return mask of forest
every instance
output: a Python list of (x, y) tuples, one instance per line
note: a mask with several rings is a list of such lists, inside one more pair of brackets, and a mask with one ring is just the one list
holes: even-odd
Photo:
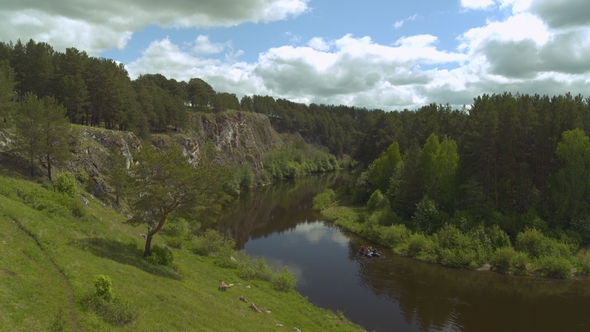
[(429, 104), (415, 110), (374, 110), (342, 105), (305, 104), (259, 95), (238, 97), (230, 92), (217, 92), (201, 78), (191, 78), (188, 82), (169, 79), (159, 74), (143, 75), (132, 81), (123, 65), (113, 60), (88, 56), (85, 52), (69, 47), (64, 53), (53, 50), (50, 44), (30, 40), (25, 44), (20, 41), (0, 44), (0, 112), (5, 122), (9, 109), (33, 95), (64, 106), (70, 123), (136, 132), (139, 137), (146, 138), (152, 133), (182, 130), (189, 112), (219, 112), (237, 110), (267, 114), (277, 132), (299, 133), (308, 143), (326, 147), (336, 158), (351, 157), (356, 163), (354, 193), (355, 202), (365, 204), (376, 190), (386, 197), (397, 218), (416, 222), (416, 213), (429, 207), (436, 210), (431, 219), (419, 225), (423, 231), (433, 233), (445, 224), (500, 226), (513, 240), (524, 229), (533, 227), (556, 237), (567, 236), (581, 244), (590, 244), (590, 141), (585, 130), (590, 128), (590, 98), (566, 93), (557, 96), (520, 94), (513, 92), (475, 96), (472, 104), (455, 110), (448, 104)]

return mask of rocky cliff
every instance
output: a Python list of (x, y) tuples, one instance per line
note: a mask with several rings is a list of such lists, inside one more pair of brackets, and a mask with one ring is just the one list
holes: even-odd
[[(219, 162), (225, 164), (249, 164), (255, 170), (262, 170), (264, 154), (276, 147), (280, 147), (284, 144), (279, 135), (275, 132), (266, 116), (262, 114), (239, 112), (228, 112), (215, 114), (191, 113), (187, 126), (182, 131), (151, 135), (150, 143), (162, 149), (172, 144), (180, 146), (191, 162), (198, 163), (200, 159), (202, 148), (208, 143), (212, 144)], [(73, 150), (74, 156), (63, 169), (79, 175), (82, 170), (93, 180), (89, 191), (97, 195), (109, 190), (104, 178), (106, 162), (111, 149), (115, 148), (120, 150), (127, 158), (128, 166), (133, 160), (132, 154), (140, 150), (143, 143), (131, 132), (116, 131), (93, 127), (78, 127), (78, 146)]]

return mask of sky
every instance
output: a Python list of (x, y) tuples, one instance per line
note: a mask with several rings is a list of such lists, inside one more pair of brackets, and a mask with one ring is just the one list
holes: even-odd
[(296, 102), (355, 106), (388, 111), (418, 108), (429, 103), (448, 104), (458, 108), (471, 105), (478, 95), (504, 92), (555, 95), (569, 93), (589, 96), (590, 80), (590, 0), (186, 0), (0, 0), (0, 41), (32, 40), (50, 43), (60, 53), (70, 46), (85, 51), (92, 56), (109, 58), (124, 64), (132, 80), (143, 74), (159, 74), (178, 80), (203, 79), (217, 91), (234, 93), (240, 98), (244, 95), (267, 95)]

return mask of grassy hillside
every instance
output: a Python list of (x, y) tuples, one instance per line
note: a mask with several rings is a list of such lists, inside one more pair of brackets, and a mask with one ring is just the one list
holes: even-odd
[[(80, 197), (70, 198), (46, 188), (40, 183), (4, 175), (0, 176), (0, 312), (1, 330), (12, 331), (228, 331), (293, 331), (297, 328), (302, 331), (357, 331), (362, 329), (347, 321), (341, 314), (315, 307), (295, 291), (283, 292), (274, 289), (273, 284), (267, 281), (242, 279), (236, 267), (220, 267), (213, 256), (198, 256), (185, 248), (173, 249), (174, 263), (170, 266), (153, 265), (141, 256), (143, 240), (140, 236), (145, 230), (123, 224), (125, 217), (87, 194), (88, 205), (81, 204)], [(112, 323), (84, 304), (95, 292), (94, 279), (96, 275), (108, 275), (112, 281), (112, 289), (121, 306), (120, 311), (133, 319), (127, 321), (111, 311)], [(238, 300), (241, 295), (262, 309), (262, 314), (253, 310), (248, 303)], [(217, 289), (221, 281), (235, 285), (224, 292)], [(163, 245), (162, 237), (157, 236), (153, 243)]]

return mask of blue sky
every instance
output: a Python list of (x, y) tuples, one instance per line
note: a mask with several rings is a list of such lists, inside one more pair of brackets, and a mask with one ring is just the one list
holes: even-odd
[(590, 14), (590, 0), (417, 0), (413, 1), (353, 0), (126, 0), (53, 0), (49, 3), (30, 0), (0, 0), (0, 40), (5, 41), (26, 40), (47, 41), (59, 52), (70, 46), (87, 51), (90, 55), (110, 58), (124, 63), (132, 79), (146, 73), (159, 73), (171, 78), (188, 81), (191, 77), (199, 77), (210, 83), (216, 91), (235, 93), (239, 96), (256, 94), (308, 103), (342, 104), (387, 110), (414, 109), (428, 103), (449, 103), (457, 107), (471, 104), (473, 98), (484, 93), (520, 92), (555, 95), (569, 92), (587, 94), (590, 83)]

